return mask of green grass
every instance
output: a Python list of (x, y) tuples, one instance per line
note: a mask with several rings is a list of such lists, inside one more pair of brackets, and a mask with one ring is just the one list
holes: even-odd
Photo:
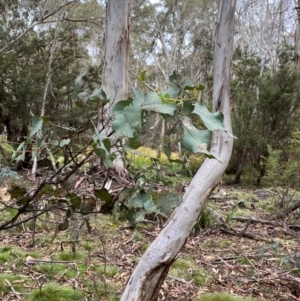
[(105, 276), (113, 278), (119, 271), (117, 267), (113, 265), (101, 265), (95, 266), (95, 265), (90, 269), (94, 271), (99, 275), (105, 275)]
[(170, 270), (170, 275), (175, 277), (187, 279), (185, 280), (189, 281), (193, 281), (195, 285), (204, 285), (211, 277), (207, 276), (203, 269), (197, 267), (196, 263), (191, 259), (185, 259), (179, 258), (181, 259), (176, 260), (172, 266)]
[(57, 283), (53, 282), (45, 285), (38, 289), (33, 290), (29, 297), (28, 301), (68, 301), (83, 300), (84, 295), (83, 292), (81, 292), (69, 286), (63, 286)]
[(87, 284), (87, 290), (93, 294), (97, 294), (95, 295), (99, 298), (94, 299), (96, 300), (115, 301), (120, 299), (120, 295), (122, 290), (121, 286), (108, 281), (104, 282), (105, 281), (101, 281), (97, 280), (99, 281), (89, 281)]
[(204, 294), (194, 300), (197, 301), (258, 301), (257, 299), (249, 298), (245, 298), (222, 293), (216, 293), (214, 294)]
[(11, 274), (7, 273), (3, 273), (5, 274), (0, 274), (0, 292), (3, 294), (8, 294), (11, 292), (11, 288), (9, 284), (18, 292), (23, 292), (27, 289), (24, 288), (24, 284), (27, 283), (28, 283), (28, 277), (20, 275)]

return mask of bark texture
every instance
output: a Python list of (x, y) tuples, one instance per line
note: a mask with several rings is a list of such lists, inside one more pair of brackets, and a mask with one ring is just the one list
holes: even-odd
[(128, 70), (129, 48), (130, 20), (130, 0), (108, 0), (106, 8), (106, 18), (105, 41), (105, 55), (103, 73), (102, 87), (110, 101), (108, 105), (99, 111), (98, 128), (99, 131), (109, 128), (109, 124), (111, 115), (111, 111), (116, 102), (127, 99), (128, 91)]
[[(111, 123), (112, 113), (112, 109), (118, 101), (127, 99), (128, 93), (128, 71), (129, 49), (130, 23), (130, 0), (108, 0), (106, 7), (106, 18), (105, 41), (105, 55), (103, 71), (102, 87), (110, 101), (105, 107), (99, 110), (98, 123), (97, 127), (98, 131), (107, 136), (112, 132)], [(128, 177), (128, 173), (124, 166), (124, 162), (120, 153), (116, 148), (112, 148), (112, 152), (114, 152), (115, 156), (113, 163), (113, 167), (115, 171), (115, 178), (117, 178), (120, 183), (129, 184)], [(112, 143), (116, 137), (111, 136)], [(96, 163), (100, 165), (101, 161)]]
[[(152, 301), (157, 300), (160, 288), (167, 274), (170, 267), (181, 249), (184, 245), (190, 232), (198, 218), (203, 208), (208, 197), (220, 180), (229, 162), (231, 155), (233, 143), (233, 138), (225, 132), (213, 132), (211, 152), (217, 159), (207, 159), (195, 175), (183, 197), (183, 201), (180, 206), (175, 209), (164, 228), (142, 257), (139, 263), (133, 272), (128, 282), (121, 298), (121, 301)], [(221, 111), (224, 115), (224, 125), (228, 133), (232, 133), (230, 113), (229, 85), (230, 83), (230, 66), (232, 57), (234, 24), (235, 0), (221, 0), (219, 18), (216, 29), (215, 57), (214, 64), (213, 111)]]

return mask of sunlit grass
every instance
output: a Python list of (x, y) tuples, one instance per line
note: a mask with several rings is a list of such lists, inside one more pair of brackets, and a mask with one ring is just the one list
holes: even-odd
[[(170, 163), (166, 155), (162, 152), (160, 156), (160, 158), (158, 158), (158, 151), (148, 147), (141, 147), (136, 150), (136, 151), (141, 154), (131, 153), (127, 153), (127, 158), (132, 165), (136, 168), (144, 168), (149, 167), (153, 165), (153, 159), (158, 161), (161, 164), (166, 164)], [(171, 154), (171, 158), (172, 160), (179, 159), (179, 154), (177, 153), (172, 152)]]
[(245, 298), (237, 296), (235, 296), (223, 293), (216, 293), (214, 294), (204, 294), (194, 300), (197, 301), (258, 301), (257, 299), (249, 298)]
[(83, 300), (84, 295), (83, 292), (79, 291), (74, 288), (70, 286), (63, 286), (57, 283), (53, 282), (45, 285), (40, 288), (33, 290), (29, 298), (29, 301), (64, 301)]

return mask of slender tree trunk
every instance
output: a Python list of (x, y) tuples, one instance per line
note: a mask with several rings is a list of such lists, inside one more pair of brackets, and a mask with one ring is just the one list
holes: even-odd
[(102, 87), (110, 101), (108, 105), (104, 109), (99, 111), (98, 130), (106, 129), (109, 118), (111, 115), (111, 111), (117, 101), (127, 99), (128, 89), (128, 62), (129, 54), (130, 12), (130, 0), (108, 0), (106, 10), (105, 50), (105, 55), (102, 82)]
[(295, 45), (295, 49), (296, 65), (296, 69), (299, 70), (300, 68), (300, 0), (297, 1), (298, 5), (296, 9), (297, 11), (297, 27), (296, 32)]
[[(180, 206), (175, 209), (164, 228), (142, 257), (139, 263), (133, 272), (128, 282), (121, 298), (121, 301), (152, 301), (157, 300), (160, 288), (167, 274), (170, 267), (181, 249), (184, 245), (189, 235), (203, 208), (208, 197), (219, 182), (228, 164), (231, 156), (233, 141), (232, 137), (225, 132), (218, 131), (213, 133), (211, 152), (217, 159), (207, 159), (203, 164), (191, 182), (186, 192), (183, 197), (183, 201)], [(230, 81), (230, 66), (232, 57), (234, 24), (234, 16), (236, 1), (232, 0), (221, 0), (219, 19), (217, 24), (216, 35), (214, 69), (213, 106), (214, 111), (221, 111), (224, 115), (224, 125), (228, 133), (232, 133), (230, 111), (229, 87)]]
[[(110, 101), (105, 107), (99, 110), (98, 126), (97, 127), (98, 131), (106, 135), (111, 132), (111, 113), (114, 106), (118, 101), (127, 99), (128, 91), (128, 71), (129, 49), (130, 19), (130, 0), (108, 0), (106, 10), (105, 50), (105, 55), (103, 73), (102, 87)], [(117, 150), (112, 150), (115, 151), (116, 157), (113, 163), (115, 168), (117, 171), (124, 170), (124, 163), (121, 156)]]

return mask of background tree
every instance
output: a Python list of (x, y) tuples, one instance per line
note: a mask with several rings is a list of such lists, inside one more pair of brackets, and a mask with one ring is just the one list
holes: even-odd
[[(128, 95), (128, 73), (130, 22), (130, 5), (131, 1), (128, 0), (124, 1), (110, 0), (107, 2), (106, 15), (105, 48), (105, 56), (103, 70), (102, 88), (110, 102), (107, 105), (99, 110), (98, 127), (97, 125), (98, 131), (106, 136), (110, 135), (112, 130), (111, 124), (112, 114), (112, 110), (118, 101), (127, 99)], [(115, 147), (115, 156), (113, 163), (114, 167), (117, 172), (119, 178), (127, 183), (124, 161), (119, 152)]]

